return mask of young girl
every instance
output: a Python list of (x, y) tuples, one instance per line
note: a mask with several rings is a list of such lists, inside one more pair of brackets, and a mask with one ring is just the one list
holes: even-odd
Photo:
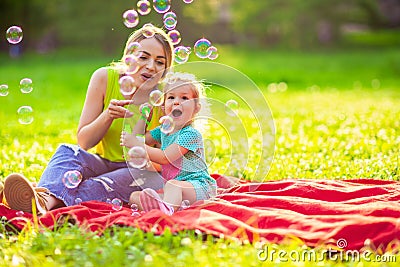
[[(172, 119), (173, 128), (169, 128), (167, 132), (162, 125), (145, 134), (145, 145), (135, 134), (144, 134), (145, 122), (144, 120), (139, 121), (135, 126), (132, 134), (122, 133), (121, 138), (121, 145), (131, 148), (134, 146), (144, 146), (149, 160), (162, 165), (162, 176), (166, 181), (162, 198), (155, 190), (148, 188), (140, 192), (133, 192), (130, 197), (130, 204), (135, 203), (141, 210), (148, 211), (154, 209), (158, 209), (169, 215), (179, 208), (183, 200), (188, 200), (190, 204), (198, 200), (208, 199), (216, 194), (216, 183), (214, 179), (209, 176), (203, 152), (203, 141), (200, 132), (192, 126), (194, 118), (201, 108), (200, 99), (204, 89), (202, 84), (196, 80), (193, 75), (181, 73), (172, 73), (166, 83), (164, 90), (165, 95), (164, 106), (164, 114)], [(157, 143), (161, 143), (161, 149), (151, 146)]]

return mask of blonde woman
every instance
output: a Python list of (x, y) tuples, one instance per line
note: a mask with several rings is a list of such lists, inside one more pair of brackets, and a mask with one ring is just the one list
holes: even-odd
[[(123, 156), (123, 151), (119, 143), (119, 138), (123, 125), (124, 116), (135, 118), (134, 109), (128, 109), (127, 105), (134, 105), (138, 106), (148, 101), (149, 95), (163, 78), (173, 62), (173, 46), (170, 39), (164, 31), (151, 25), (147, 25), (131, 34), (126, 43), (121, 62), (113, 63), (109, 66), (100, 68), (93, 73), (88, 86), (86, 98), (81, 115), (77, 132), (77, 145), (61, 144), (56, 151), (42, 175), (35, 189), (23, 175), (14, 173), (8, 176), (4, 182), (4, 192), (5, 200), (12, 209), (32, 212), (32, 199), (35, 199), (37, 209), (41, 214), (56, 207), (75, 205), (77, 200), (82, 201), (96, 200), (101, 201), (118, 198), (127, 203), (131, 193), (148, 187), (155, 189), (162, 187), (162, 180), (157, 172), (135, 169), (129, 169)], [(131, 46), (138, 43), (139, 47), (136, 52), (138, 70), (130, 75), (133, 79), (137, 90), (133, 94), (120, 93), (119, 79), (124, 75), (124, 61), (132, 51)], [(69, 171), (78, 171), (82, 176), (82, 180), (76, 188), (67, 188), (63, 182), (64, 174)], [(158, 123), (159, 112), (153, 111), (153, 125)], [(87, 152), (93, 148), (95, 153)], [(140, 177), (140, 182), (134, 181)]]

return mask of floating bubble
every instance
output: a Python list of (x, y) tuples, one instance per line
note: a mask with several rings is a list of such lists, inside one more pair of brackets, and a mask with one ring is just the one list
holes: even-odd
[(163, 19), (164, 25), (167, 30), (171, 30), (175, 29), (175, 28), (177, 24), (177, 17), (175, 13), (171, 11), (164, 14)]
[(8, 85), (4, 84), (1, 84), (0, 87), (0, 96), (7, 96), (9, 93), (9, 89)]
[(182, 210), (186, 209), (190, 207), (190, 203), (189, 200), (183, 200), (180, 207), (180, 210)]
[(171, 11), (166, 13), (163, 15), (163, 20), (167, 19), (168, 18), (172, 18), (176, 20), (177, 18), (176, 12), (175, 14), (173, 11)]
[(140, 43), (138, 42), (131, 42), (128, 46), (127, 48), (126, 55), (132, 55), (137, 56), (138, 54), (138, 52), (141, 47)]
[(79, 198), (76, 198), (74, 202), (75, 202), (75, 205), (81, 205), (82, 201), (82, 199), (78, 197)]
[(237, 101), (230, 99), (232, 100), (228, 100), (225, 104), (225, 109), (226, 113), (230, 116), (236, 116), (238, 114), (239, 104), (238, 105)]
[(33, 116), (33, 110), (31, 106), (22, 106), (18, 108), (17, 112), (18, 116), (18, 120), (20, 124), (24, 124), (24, 125), (32, 123), (34, 119)]
[(180, 32), (176, 30), (173, 30), (168, 32), (168, 36), (169, 36), (173, 45), (177, 45), (181, 40), (181, 36)]
[(139, 108), (139, 110), (143, 117), (148, 118), (151, 112), (151, 105), (149, 103), (146, 103), (142, 104)]
[(70, 189), (75, 188), (81, 183), (82, 179), (82, 175), (79, 171), (75, 170), (71, 170), (73, 171), (69, 171), (65, 172), (64, 177), (63, 175), (62, 181), (65, 186), (66, 187)]
[(141, 0), (137, 2), (137, 12), (141, 15), (146, 15), (150, 13), (151, 11), (150, 2), (146, 0)]
[(20, 85), (20, 91), (25, 94), (27, 94), (31, 92), (32, 92), (33, 88), (32, 84), (32, 80), (29, 78), (23, 78), (22, 80), (21, 78)]
[(215, 46), (211, 46), (210, 48), (209, 46), (207, 53), (209, 53), (209, 54), (208, 58), (212, 60), (216, 60), (214, 59), (218, 58), (219, 54), (218, 56), (218, 50)]
[(379, 89), (381, 84), (379, 80), (378, 79), (374, 79), (371, 81), (371, 85), (373, 89)]
[(174, 18), (168, 17), (170, 18), (165, 19), (164, 21), (164, 25), (167, 30), (171, 30), (175, 29), (177, 22)]
[(140, 215), (139, 210), (137, 204), (132, 204), (130, 207), (132, 212), (131, 216), (138, 216)]
[(126, 10), (123, 14), (123, 21), (126, 27), (131, 28), (135, 27), (138, 25), (139, 21), (139, 17), (138, 13), (134, 10), (133, 9), (129, 10)]
[(137, 61), (137, 57), (133, 55), (128, 55), (124, 57), (125, 69), (125, 73), (128, 74), (133, 74), (137, 72), (139, 68), (139, 65)]
[(153, 7), (156, 12), (160, 13), (164, 13), (168, 11), (170, 9), (171, 5), (171, 0), (153, 0)]
[(142, 28), (142, 33), (146, 38), (150, 38), (154, 36), (155, 32), (154, 27), (153, 25), (149, 23), (150, 24), (145, 24)]
[(172, 72), (168, 72), (165, 77), (164, 82), (167, 84), (172, 84), (176, 83), (177, 79), (177, 77), (173, 75), (173, 73)]
[(277, 87), (280, 92), (284, 92), (286, 91), (288, 87), (286, 83), (285, 82), (281, 82), (279, 83), (278, 83)]
[(23, 38), (23, 34), (22, 29), (18, 26), (10, 26), (6, 32), (6, 37), (8, 42), (12, 44), (16, 44), (20, 42), (21, 42), (22, 38)]
[(184, 3), (189, 4), (193, 2), (193, 0), (183, 0)]
[(146, 150), (143, 147), (139, 146), (135, 146), (130, 149), (129, 148), (128, 155), (129, 157), (128, 162), (131, 167), (136, 168), (140, 169), (143, 168), (147, 165), (148, 161)]
[(212, 46), (210, 41), (204, 38), (200, 38), (202, 39), (197, 40), (195, 44), (194, 45), (194, 50), (196, 55), (200, 58), (208, 58), (212, 51), (211, 51), (208, 49)]
[(114, 198), (112, 201), (111, 199), (112, 209), (116, 211), (120, 211), (122, 209), (123, 205), (122, 199), (121, 201), (119, 198)]
[(24, 216), (24, 212), (22, 211), (17, 211), (16, 214), (17, 217), (23, 217)]
[(121, 94), (125, 96), (129, 96), (133, 94), (135, 92), (136, 88), (134, 79), (130, 76), (126, 75), (127, 76), (122, 76), (119, 80), (120, 90)]
[(155, 90), (151, 92), (149, 96), (149, 103), (154, 106), (161, 106), (163, 104), (164, 100), (164, 93), (159, 90)]
[(174, 129), (175, 125), (172, 117), (168, 116), (162, 116), (159, 121), (160, 125), (160, 129), (164, 134), (168, 134), (172, 132)]
[(137, 212), (139, 210), (137, 204), (132, 204), (130, 207), (132, 211), (136, 211)]
[(174, 58), (176, 63), (181, 64), (187, 62), (189, 58), (190, 52), (190, 51), (187, 47), (183, 46), (179, 46), (174, 49), (175, 58)]

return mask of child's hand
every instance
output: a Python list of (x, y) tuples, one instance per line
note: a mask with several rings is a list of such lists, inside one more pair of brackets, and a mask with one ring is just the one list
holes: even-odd
[(127, 133), (124, 131), (122, 131), (120, 141), (120, 145), (128, 148), (132, 148), (134, 146), (143, 146), (144, 144), (144, 143), (143, 139), (139, 139), (139, 138), (132, 134)]

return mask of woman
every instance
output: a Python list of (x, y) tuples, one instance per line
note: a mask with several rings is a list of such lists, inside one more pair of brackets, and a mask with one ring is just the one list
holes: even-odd
[[(159, 189), (163, 186), (161, 177), (157, 172), (135, 169), (129, 169), (123, 157), (123, 152), (119, 142), (119, 138), (123, 125), (124, 117), (139, 118), (134, 111), (138, 111), (140, 105), (148, 101), (150, 94), (164, 76), (173, 62), (173, 46), (168, 36), (160, 29), (149, 24), (136, 31), (128, 38), (121, 61), (96, 70), (91, 77), (77, 132), (78, 145), (63, 144), (59, 146), (41, 177), (37, 188), (33, 188), (26, 178), (19, 174), (11, 174), (4, 181), (4, 197), (10, 208), (27, 212), (32, 212), (32, 199), (35, 198), (37, 210), (43, 214), (47, 211), (58, 207), (74, 205), (79, 201), (87, 201), (92, 200), (105, 201), (109, 199), (118, 198), (125, 202), (129, 202), (129, 197), (132, 192), (147, 188)], [(122, 76), (128, 75), (124, 73), (126, 66), (123, 62), (132, 52), (132, 45), (137, 48), (134, 52), (137, 57), (137, 71), (129, 75), (133, 78), (135, 87), (138, 88), (134, 93), (122, 94), (120, 90), (119, 81)], [(82, 180), (77, 187), (66, 186), (63, 181), (65, 172), (74, 171), (82, 176)], [(152, 120), (158, 122), (157, 112), (153, 109)], [(95, 153), (87, 152), (90, 148), (95, 148)], [(133, 109), (128, 109), (127, 105), (133, 105)]]

